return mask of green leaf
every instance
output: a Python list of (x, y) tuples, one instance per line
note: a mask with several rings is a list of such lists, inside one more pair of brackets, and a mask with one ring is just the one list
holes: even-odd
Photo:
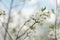
[(0, 15), (2, 15), (1, 12)]
[(0, 10), (0, 15), (2, 15), (1, 11)]
[(31, 26), (30, 29), (33, 29), (33, 26)]
[(45, 19), (46, 19), (46, 17), (42, 18)]
[(49, 27), (50, 29), (54, 29), (54, 25), (52, 23)]
[(54, 13), (54, 9), (51, 9), (53, 13)]
[(45, 7), (41, 9), (42, 12), (46, 10), (46, 7)]
[(13, 33), (17, 32), (16, 31), (16, 28), (13, 28)]
[(37, 19), (33, 18), (31, 19), (35, 20)]
[(40, 16), (42, 16), (41, 13)]
[(36, 28), (32, 26), (31, 27), (30, 25), (30, 29), (33, 30)]

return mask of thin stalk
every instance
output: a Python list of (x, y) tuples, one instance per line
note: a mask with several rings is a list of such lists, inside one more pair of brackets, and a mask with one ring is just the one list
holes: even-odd
[(11, 12), (13, 4), (13, 1), (15, 0), (11, 0), (11, 2), (9, 12), (8, 19), (6, 24), (6, 28), (4, 38), (4, 40), (6, 40), (7, 35), (8, 31), (8, 28), (10, 20)]
[(58, 17), (57, 13), (58, 15), (57, 10), (58, 7), (57, 0), (56, 1), (56, 12), (55, 17), (56, 15), (55, 20), (55, 40), (57, 40), (57, 30), (56, 32), (57, 26), (57, 17)]
[[(11, 40), (13, 40), (13, 39), (9, 32), (7, 32)], [(5, 29), (3, 22), (2, 25), (6, 32), (6, 27)]]
[[(24, 33), (19, 36), (17, 36), (16, 40), (17, 40), (27, 33), (27, 31), (31, 28), (29, 27)], [(37, 23), (36, 22), (31, 25), (32, 26), (33, 26)]]
[(16, 40), (17, 40), (19, 33), (26, 23), (30, 21), (30, 19), (26, 21), (21, 27), (18, 32), (17, 37), (16, 35)]

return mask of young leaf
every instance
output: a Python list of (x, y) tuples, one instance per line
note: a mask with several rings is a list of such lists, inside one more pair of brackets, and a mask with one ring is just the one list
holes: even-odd
[(0, 15), (2, 15), (1, 11), (0, 10)]
[(46, 7), (45, 7), (41, 9), (42, 12), (46, 10)]
[(16, 28), (13, 28), (13, 33), (17, 32), (16, 31)]
[(30, 29), (33, 30), (36, 28), (32, 26), (31, 25)]
[(30, 29), (33, 29), (33, 26), (31, 26)]
[(52, 23), (49, 27), (50, 29), (54, 29), (54, 25)]
[(51, 9), (53, 13), (54, 13), (54, 9)]

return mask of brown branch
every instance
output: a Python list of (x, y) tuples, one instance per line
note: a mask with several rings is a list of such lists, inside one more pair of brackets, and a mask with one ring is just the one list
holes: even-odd
[[(57, 40), (57, 30), (56, 32), (57, 26), (57, 22), (58, 18), (57, 20), (58, 15), (57, 14), (59, 13), (56, 12), (56, 13), (55, 17), (56, 15), (55, 22), (55, 40)], [(56, 1), (56, 11), (57, 11), (58, 6), (57, 1), (57, 0)]]
[[(11, 40), (13, 40), (13, 39), (9, 32), (7, 32)], [(5, 30), (6, 32), (6, 28), (4, 27), (4, 23), (2, 23), (2, 26)]]
[(9, 22), (10, 22), (11, 11), (13, 3), (14, 0), (11, 0), (10, 8), (8, 18), (8, 22), (7, 20), (6, 26), (4, 38), (4, 40), (6, 40), (7, 35), (8, 31)]
[(17, 36), (16, 40), (17, 40), (23, 36), (24, 35), (26, 35), (24, 34), (28, 32), (27, 31), (31, 28), (30, 27), (35, 25), (36, 23), (36, 22), (32, 24), (25, 32), (19, 36)]
[(19, 33), (26, 23), (30, 21), (30, 19), (26, 21), (21, 27), (18, 32), (17, 37), (16, 35), (16, 40), (17, 40)]
[(26, 23), (30, 21), (30, 19), (26, 21), (21, 27), (18, 32), (19, 33), (22, 28), (23, 28)]
[(28, 33), (29, 35), (29, 32), (27, 32), (25, 37), (22, 39), (24, 40), (28, 37), (29, 37)]
[[(21, 27), (18, 32), (16, 38), (17, 38), (20, 31), (23, 27), (29, 20), (27, 20)], [(20, 10), (20, 12), (23, 8), (25, 3), (24, 1), (23, 6)], [(15, 5), (14, 8), (18, 6), (20, 5)], [(20, 24), (20, 23), (19, 22), (19, 24)]]
[(25, 40), (28, 36), (28, 32), (27, 35), (22, 39)]
[(25, 33), (30, 29), (27, 29), (24, 33), (17, 37), (16, 40), (20, 38), (24, 35), (25, 35)]

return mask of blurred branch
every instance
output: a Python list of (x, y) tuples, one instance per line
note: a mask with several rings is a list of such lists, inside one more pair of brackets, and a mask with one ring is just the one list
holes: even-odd
[(36, 23), (37, 22), (34, 23), (23, 33), (19, 36), (17, 36), (16, 40), (17, 40), (27, 33), (27, 32), (30, 28), (30, 27), (35, 25)]
[(27, 35), (22, 39), (25, 40), (28, 36), (28, 32)]
[(21, 27), (18, 32), (16, 39), (17, 40), (18, 38), (19, 33), (26, 23), (30, 21), (30, 19), (26, 21)]
[(57, 40), (57, 30), (56, 32), (57, 26), (57, 19), (58, 15), (57, 10), (58, 7), (57, 0), (56, 1), (56, 12), (55, 17), (56, 15), (55, 20), (55, 40)]
[(26, 23), (30, 21), (30, 19), (25, 22), (21, 27), (18, 32), (16, 39), (16, 40), (20, 38), (24, 35), (26, 35), (24, 34), (28, 32), (27, 31), (33, 27), (36, 23), (40, 23), (37, 21), (35, 21), (37, 20), (32, 18), (33, 21), (34, 19), (35, 23), (32, 24), (24, 33), (19, 36), (18, 37), (19, 33)]
[(10, 8), (8, 16), (8, 20), (6, 24), (5, 35), (4, 36), (4, 40), (6, 40), (7, 35), (8, 31), (9, 21), (10, 21), (11, 11), (13, 5), (13, 1), (15, 0), (11, 0)]
[(22, 28), (23, 28), (26, 23), (30, 21), (30, 19), (26, 21), (21, 27), (18, 32), (19, 33)]
[(25, 34), (29, 29), (26, 30), (26, 31), (16, 38), (16, 40), (20, 38), (24, 35), (25, 35)]
[[(7, 32), (11, 40), (13, 40), (13, 39), (9, 32)], [(3, 22), (2, 25), (6, 32), (6, 28), (3, 26), (5, 26)]]

